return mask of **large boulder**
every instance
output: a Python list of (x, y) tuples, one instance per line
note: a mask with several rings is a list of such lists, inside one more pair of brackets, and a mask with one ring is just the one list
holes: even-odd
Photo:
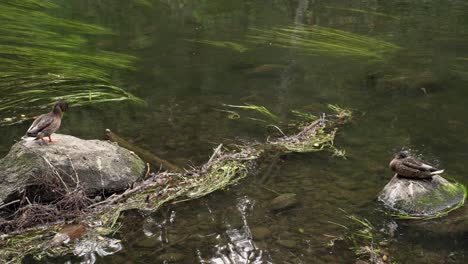
[(130, 151), (108, 141), (94, 140), (84, 140), (68, 135), (54, 134), (53, 138), (58, 142), (46, 143), (28, 138), (14, 144), (7, 156), (0, 160), (0, 204), (17, 198), (22, 193), (34, 194), (33, 199), (44, 201), (54, 199), (59, 195), (54, 193), (54, 188), (46, 188), (55, 185), (63, 189), (72, 189), (78, 186), (89, 196), (120, 191), (125, 189), (134, 182), (141, 179), (145, 166), (144, 162), (137, 156)]
[(404, 217), (415, 218), (428, 218), (442, 214), (462, 205), (466, 197), (466, 189), (460, 184), (450, 182), (438, 175), (433, 176), (432, 179), (414, 179), (406, 178), (395, 175), (379, 194), (378, 199), (387, 206), (397, 211), (397, 215)]

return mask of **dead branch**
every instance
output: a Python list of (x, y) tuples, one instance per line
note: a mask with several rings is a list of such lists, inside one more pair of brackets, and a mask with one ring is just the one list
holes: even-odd
[(15, 200), (5, 204), (0, 205), (0, 209), (2, 209), (10, 205), (20, 202), (22, 200), (17, 199), (19, 200)]

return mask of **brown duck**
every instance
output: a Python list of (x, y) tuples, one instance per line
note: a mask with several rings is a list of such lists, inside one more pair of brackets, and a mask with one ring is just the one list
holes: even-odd
[(64, 112), (68, 110), (68, 103), (62, 100), (55, 103), (51, 112), (46, 114), (41, 115), (37, 118), (34, 121), (28, 130), (26, 134), (29, 137), (36, 137), (35, 140), (40, 139), (45, 142), (44, 137), (49, 137), (49, 142), (53, 142), (51, 136), (51, 135), (58, 130), (61, 124), (61, 120)]
[(412, 157), (408, 151), (400, 151), (391, 161), (389, 165), (392, 171), (396, 172), (399, 176), (411, 178), (426, 179), (432, 178), (432, 176), (443, 173), (445, 170), (440, 170), (413, 157)]

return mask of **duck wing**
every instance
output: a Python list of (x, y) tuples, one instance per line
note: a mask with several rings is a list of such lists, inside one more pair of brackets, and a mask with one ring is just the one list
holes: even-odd
[(40, 115), (38, 118), (37, 117), (27, 131), (26, 135), (31, 136), (37, 136), (37, 134), (49, 126), (50, 126), (54, 119), (51, 113)]
[(422, 171), (437, 171), (438, 169), (432, 166), (414, 158), (409, 158), (402, 161), (402, 164), (408, 167)]

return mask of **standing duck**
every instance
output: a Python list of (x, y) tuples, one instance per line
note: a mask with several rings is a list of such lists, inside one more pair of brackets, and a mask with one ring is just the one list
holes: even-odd
[(64, 101), (60, 100), (54, 104), (53, 109), (50, 113), (40, 115), (38, 118), (36, 118), (28, 130), (26, 135), (30, 137), (36, 137), (35, 140), (40, 139), (45, 143), (44, 137), (49, 137), (49, 142), (53, 142), (51, 135), (58, 130), (61, 124), (61, 120), (64, 112), (68, 110), (68, 103)]
[(440, 170), (413, 157), (412, 157), (408, 151), (401, 151), (395, 155), (394, 159), (391, 160), (389, 167), (396, 173), (401, 176), (411, 178), (425, 179), (429, 179), (433, 176), (444, 172), (444, 170)]

